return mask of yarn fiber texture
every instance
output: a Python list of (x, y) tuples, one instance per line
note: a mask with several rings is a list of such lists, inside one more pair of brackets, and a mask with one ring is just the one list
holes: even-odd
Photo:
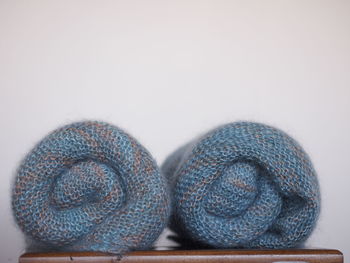
[(29, 241), (28, 247), (30, 251), (41, 250), (85, 251), (99, 251), (115, 253), (122, 253), (132, 250), (149, 248), (165, 227), (170, 211), (170, 201), (165, 178), (161, 176), (159, 169), (148, 151), (132, 137), (120, 129), (107, 123), (94, 121), (85, 121), (67, 125), (54, 131), (42, 140), (25, 158), (19, 168), (15, 180), (12, 198), (13, 213), (17, 223)]
[(309, 157), (297, 142), (281, 130), (264, 124), (248, 122), (236, 122), (219, 127), (182, 147), (167, 158), (162, 168), (173, 191), (171, 228), (184, 240), (188, 239), (195, 243), (217, 248), (288, 248), (301, 246), (314, 229), (320, 211), (320, 198), (319, 187), (315, 171)]

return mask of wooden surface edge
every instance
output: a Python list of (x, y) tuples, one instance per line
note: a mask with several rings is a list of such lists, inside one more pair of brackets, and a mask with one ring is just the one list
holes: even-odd
[(184, 263), (190, 262), (199, 263), (204, 262), (208, 263), (213, 262), (224, 263), (228, 262), (253, 263), (292, 262), (327, 263), (343, 263), (343, 255), (339, 250), (331, 249), (297, 249), (275, 250), (221, 250), (162, 250), (140, 251), (131, 252), (124, 255), (118, 255), (99, 252), (60, 252), (38, 253), (24, 253), (19, 259), (19, 263), (66, 263), (64, 262), (85, 263), (91, 262), (100, 263), (114, 263), (119, 262), (123, 263), (150, 262), (164, 262), (175, 263), (179, 262)]

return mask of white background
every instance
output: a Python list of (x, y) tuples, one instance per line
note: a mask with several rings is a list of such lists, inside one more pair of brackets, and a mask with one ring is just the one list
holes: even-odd
[[(1, 174), (0, 195), (0, 262), (15, 262), (24, 248), (22, 236), (15, 226), (10, 209), (11, 182), (19, 162), (35, 143), (52, 130), (63, 124), (84, 119), (96, 119), (108, 121), (125, 129), (149, 149), (160, 164), (172, 150), (194, 137), (220, 124), (240, 120), (250, 120), (262, 122), (281, 128), (299, 141), (310, 155), (318, 172), (322, 194), (322, 213), (317, 227), (306, 245), (314, 247), (337, 248), (350, 257), (349, 226), (350, 103), (350, 1), (191, 1), (150, 0), (130, 1), (36, 1), (0, 1), (0, 170)], [(159, 243), (164, 244), (164, 237)]]

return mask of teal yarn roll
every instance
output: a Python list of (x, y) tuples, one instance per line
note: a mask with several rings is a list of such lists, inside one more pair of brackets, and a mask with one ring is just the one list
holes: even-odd
[(161, 175), (158, 167), (148, 151), (132, 137), (122, 130), (107, 123), (94, 121), (85, 121), (67, 125), (54, 131), (37, 144), (31, 152), (25, 158), (19, 168), (15, 179), (12, 197), (13, 214), (17, 223), (29, 241), (29, 250), (96, 251), (116, 253), (122, 253), (132, 250), (149, 248), (160, 234), (166, 225), (170, 210), (170, 201), (165, 179)]
[(218, 248), (232, 248), (236, 247), (251, 248), (288, 248), (301, 246), (311, 233), (315, 226), (320, 211), (320, 198), (319, 187), (315, 171), (309, 157), (297, 142), (281, 130), (263, 124), (248, 122), (236, 122), (219, 127), (182, 147), (168, 157), (162, 167), (173, 193), (173, 213), (171, 221), (171, 228), (181, 236), (182, 240), (189, 240), (200, 245)]

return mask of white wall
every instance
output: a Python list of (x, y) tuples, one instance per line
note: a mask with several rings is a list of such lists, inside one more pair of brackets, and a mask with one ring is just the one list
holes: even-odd
[(80, 119), (103, 119), (126, 129), (150, 150), (159, 163), (175, 148), (193, 137), (219, 124), (239, 120), (253, 120), (274, 125), (286, 131), (300, 142), (310, 155), (318, 172), (322, 193), (322, 213), (316, 230), (307, 243), (313, 247), (338, 248), (350, 257), (349, 232), (349, 204), (350, 122), (350, 1), (194, 1), (147, 0), (133, 1), (37, 1), (0, 0), (0, 169), (2, 180), (0, 186), (0, 251), (1, 262), (15, 262), (23, 249), (22, 237), (13, 222), (10, 209), (10, 184), (19, 161), (42, 137), (57, 126)]

